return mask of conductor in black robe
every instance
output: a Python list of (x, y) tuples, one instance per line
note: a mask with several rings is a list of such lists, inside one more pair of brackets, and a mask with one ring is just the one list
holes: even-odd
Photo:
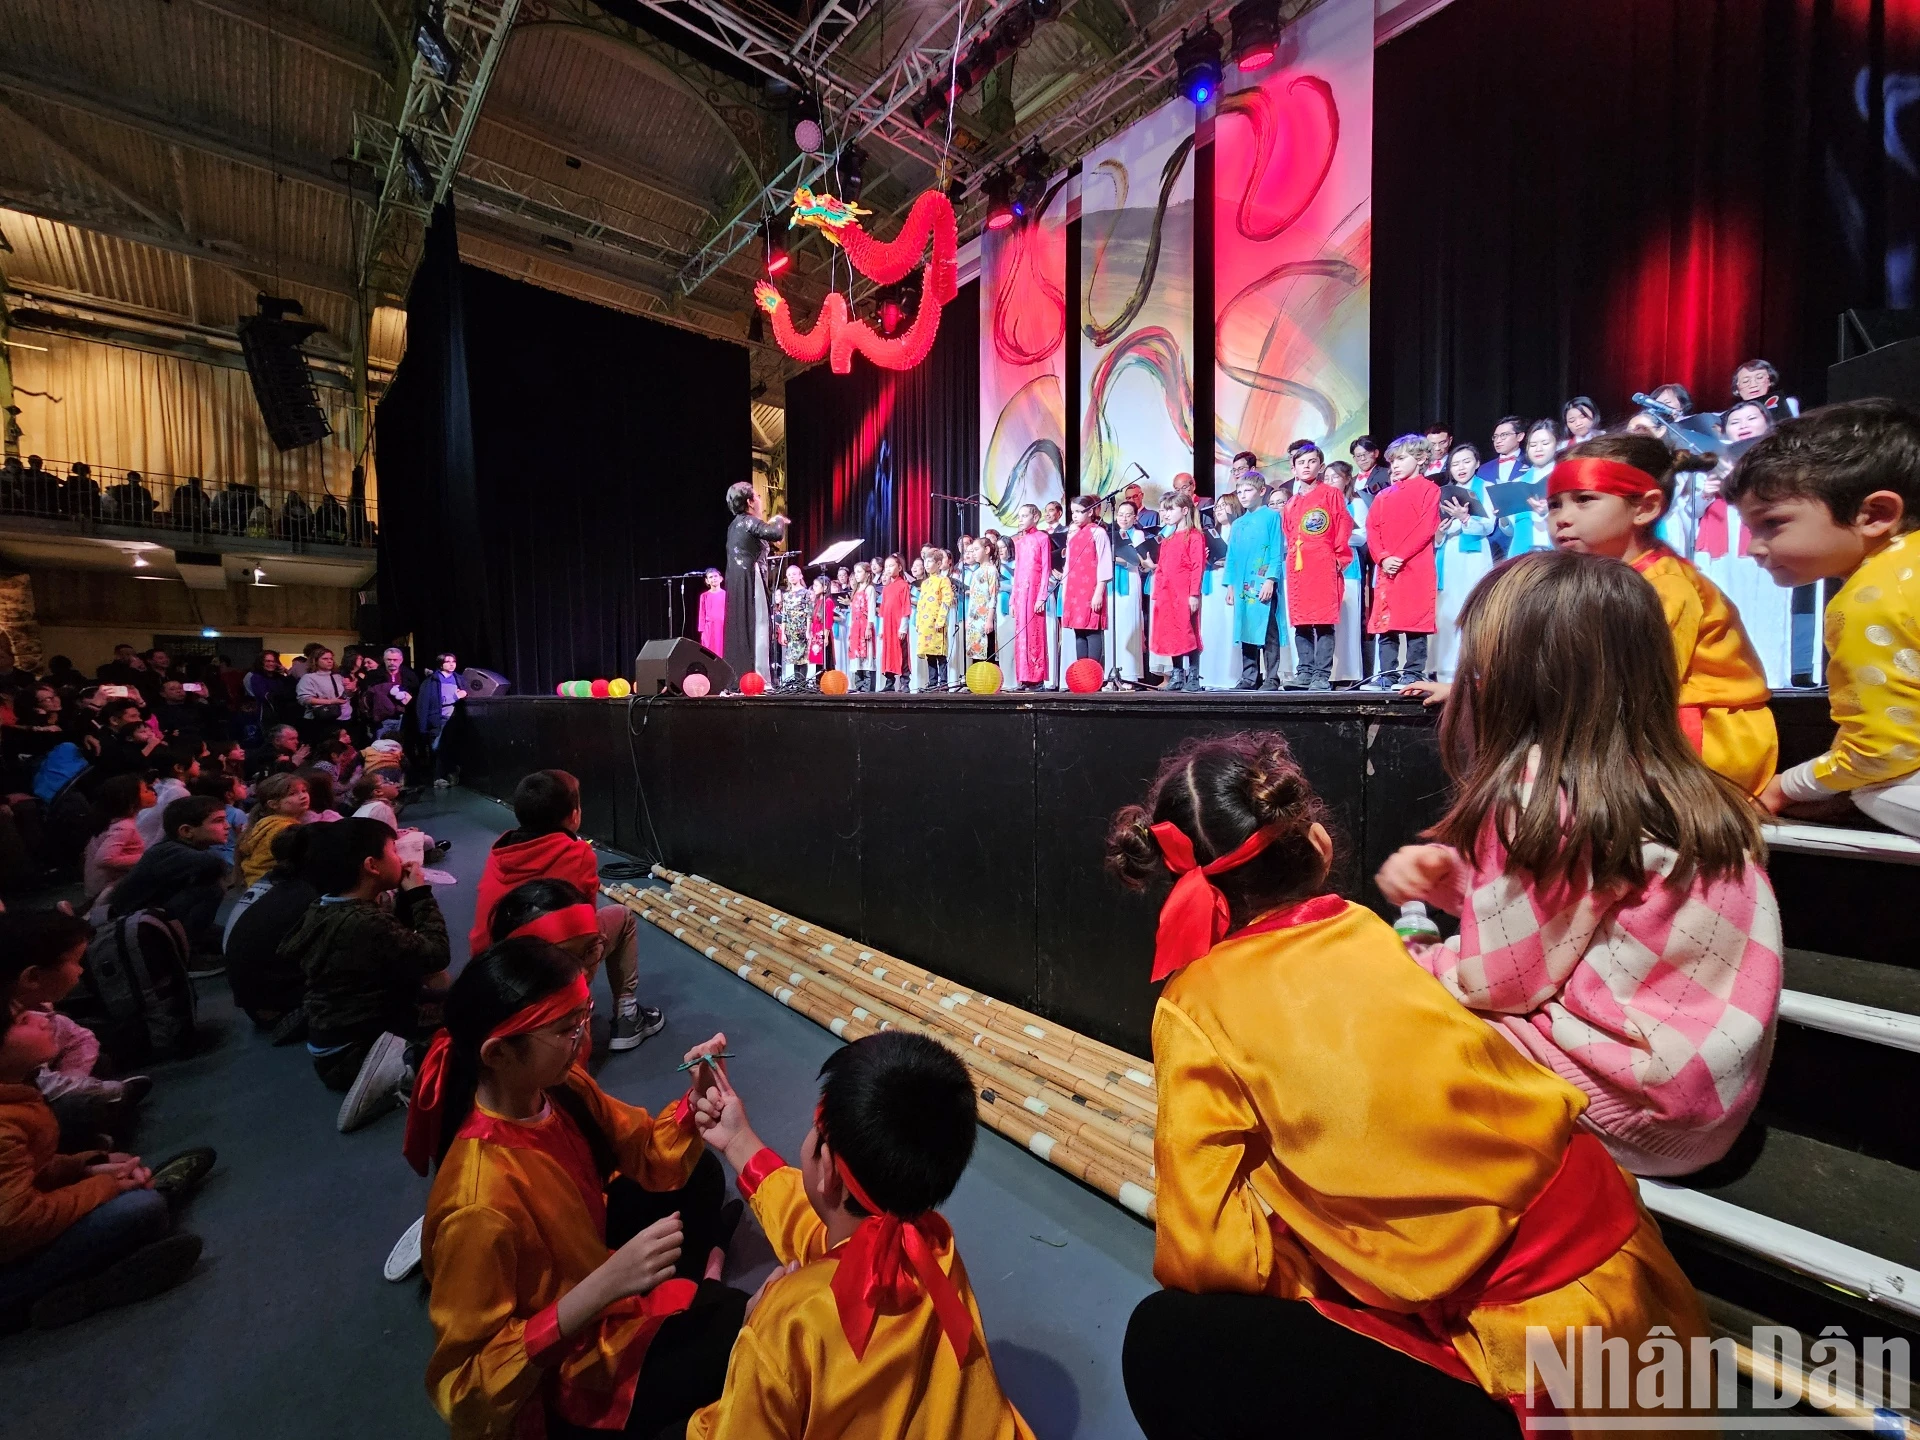
[(725, 497), (733, 516), (727, 534), (725, 659), (737, 678), (752, 670), (770, 679), (769, 652), (770, 608), (762, 564), (769, 551), (769, 542), (783, 537), (790, 522), (783, 514), (770, 521), (763, 518), (763, 503), (750, 482), (742, 481), (730, 486)]

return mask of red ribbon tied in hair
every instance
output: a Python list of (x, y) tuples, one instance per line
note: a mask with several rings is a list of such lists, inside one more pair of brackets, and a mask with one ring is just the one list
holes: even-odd
[(579, 903), (550, 911), (514, 929), (506, 938), (534, 937), (558, 946), (568, 940), (594, 933), (598, 930), (598, 919), (596, 907), (588, 903)]
[(1209, 952), (1230, 930), (1229, 902), (1209, 878), (1236, 868), (1259, 856), (1279, 835), (1279, 827), (1270, 825), (1257, 830), (1233, 850), (1201, 867), (1197, 862), (1190, 838), (1173, 823), (1163, 821), (1149, 827), (1168, 868), (1177, 878), (1160, 912), (1151, 982), (1157, 983)]
[[(445, 1028), (436, 1033), (418, 1071), (410, 1099), (403, 1142), (403, 1155), (418, 1174), (425, 1176), (438, 1146), (443, 1115), (445, 1074), (452, 1041)], [(569, 984), (513, 1014), (490, 1032), (487, 1040), (528, 1033), (562, 1019), (592, 1003), (585, 974), (576, 974)]]
[(1661, 490), (1659, 479), (1634, 466), (1616, 460), (1588, 457), (1561, 460), (1548, 478), (1548, 496), (1574, 492), (1589, 492), (1615, 495), (1635, 501), (1649, 492)]
[(952, 1230), (936, 1211), (909, 1218), (894, 1215), (877, 1206), (854, 1177), (837, 1150), (831, 1152), (835, 1167), (850, 1196), (869, 1212), (839, 1253), (839, 1262), (831, 1284), (843, 1330), (856, 1359), (863, 1357), (879, 1312), (897, 1313), (911, 1307), (922, 1292), (931, 1300), (942, 1331), (961, 1365), (967, 1360), (974, 1331), (973, 1318), (948, 1273), (941, 1267), (935, 1247), (951, 1243)]

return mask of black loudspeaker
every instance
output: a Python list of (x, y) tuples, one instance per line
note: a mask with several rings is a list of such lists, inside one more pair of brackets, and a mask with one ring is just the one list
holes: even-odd
[(736, 677), (724, 659), (686, 637), (647, 641), (635, 659), (633, 683), (635, 694), (646, 696), (667, 692), (681, 693), (686, 675), (698, 673), (708, 678), (711, 694), (736, 689)]
[(242, 320), (237, 329), (255, 396), (271, 439), (282, 452), (317, 442), (332, 432), (318, 402), (310, 371), (300, 346), (313, 334), (325, 328), (320, 324), (286, 319), (287, 314), (301, 314), (298, 302), (261, 294), (258, 299), (260, 313)]
[(470, 698), (488, 698), (509, 693), (511, 689), (511, 681), (497, 672), (470, 666), (462, 673), (461, 688), (466, 690)]
[(1891, 398), (1909, 406), (1920, 406), (1920, 338), (1899, 340), (1828, 367), (1828, 401), (1836, 402), (1875, 397)]

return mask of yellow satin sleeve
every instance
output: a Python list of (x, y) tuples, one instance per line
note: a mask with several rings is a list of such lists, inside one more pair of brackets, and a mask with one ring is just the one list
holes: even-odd
[(686, 1183), (705, 1146), (690, 1118), (684, 1123), (673, 1117), (677, 1106), (669, 1105), (656, 1115), (640, 1107), (629, 1105), (607, 1094), (577, 1065), (568, 1078), (569, 1087), (586, 1105), (611, 1143), (621, 1171), (649, 1191), (676, 1190)]
[(511, 1435), (516, 1413), (537, 1394), (546, 1372), (528, 1359), (523, 1340), (527, 1316), (517, 1313), (519, 1252), (523, 1227), (507, 1216), (488, 1208), (469, 1206), (447, 1215), (436, 1229), (435, 1246), (443, 1254), (459, 1257), (434, 1276), (428, 1312), (438, 1340), (426, 1374), (429, 1394), (454, 1435)]
[(1778, 728), (1766, 703), (1770, 695), (1763, 669), (1734, 605), (1706, 575), (1680, 557), (1665, 553), (1641, 571), (1660, 599), (1671, 632), (1679, 671), (1679, 705), (1701, 708), (1702, 758), (1708, 767), (1755, 795), (1764, 790), (1778, 765)]
[(785, 1166), (768, 1174), (748, 1200), (780, 1263), (809, 1262), (822, 1258), (828, 1250), (828, 1231), (806, 1196), (800, 1171), (794, 1166)]

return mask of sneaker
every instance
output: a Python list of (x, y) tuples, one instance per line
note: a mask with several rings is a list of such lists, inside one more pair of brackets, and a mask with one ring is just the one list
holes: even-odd
[(383, 1032), (373, 1043), (338, 1113), (337, 1126), (340, 1133), (349, 1133), (377, 1119), (398, 1102), (400, 1088), (406, 1076), (405, 1043), (401, 1036)]
[(120, 1101), (130, 1109), (139, 1106), (152, 1093), (153, 1081), (149, 1075), (139, 1074), (127, 1077), (120, 1082), (121, 1088)]
[(609, 1048), (615, 1051), (624, 1051), (636, 1048), (644, 1041), (663, 1030), (665, 1022), (664, 1014), (657, 1007), (637, 1006), (633, 1011), (617, 1013), (613, 1022)]
[(421, 1261), (424, 1215), (414, 1221), (396, 1242), (383, 1266), (383, 1278), (389, 1282), (398, 1283), (407, 1279), (420, 1268)]
[(71, 1324), (101, 1310), (137, 1302), (175, 1287), (188, 1277), (202, 1252), (202, 1240), (196, 1235), (176, 1233), (141, 1247), (93, 1277), (61, 1286), (40, 1297), (31, 1307), (30, 1318), (35, 1329), (52, 1329)]
[(184, 1151), (155, 1166), (152, 1171), (152, 1188), (174, 1204), (180, 1203), (199, 1187), (214, 1167), (217, 1157), (214, 1148), (202, 1146)]
[(305, 1040), (308, 1032), (308, 1018), (302, 1006), (297, 1006), (282, 1016), (274, 1025), (270, 1033), (270, 1042), (275, 1046), (285, 1046)]
[(216, 978), (226, 973), (226, 966), (222, 957), (217, 954), (196, 955), (190, 960), (187, 973), (190, 979), (205, 979)]

